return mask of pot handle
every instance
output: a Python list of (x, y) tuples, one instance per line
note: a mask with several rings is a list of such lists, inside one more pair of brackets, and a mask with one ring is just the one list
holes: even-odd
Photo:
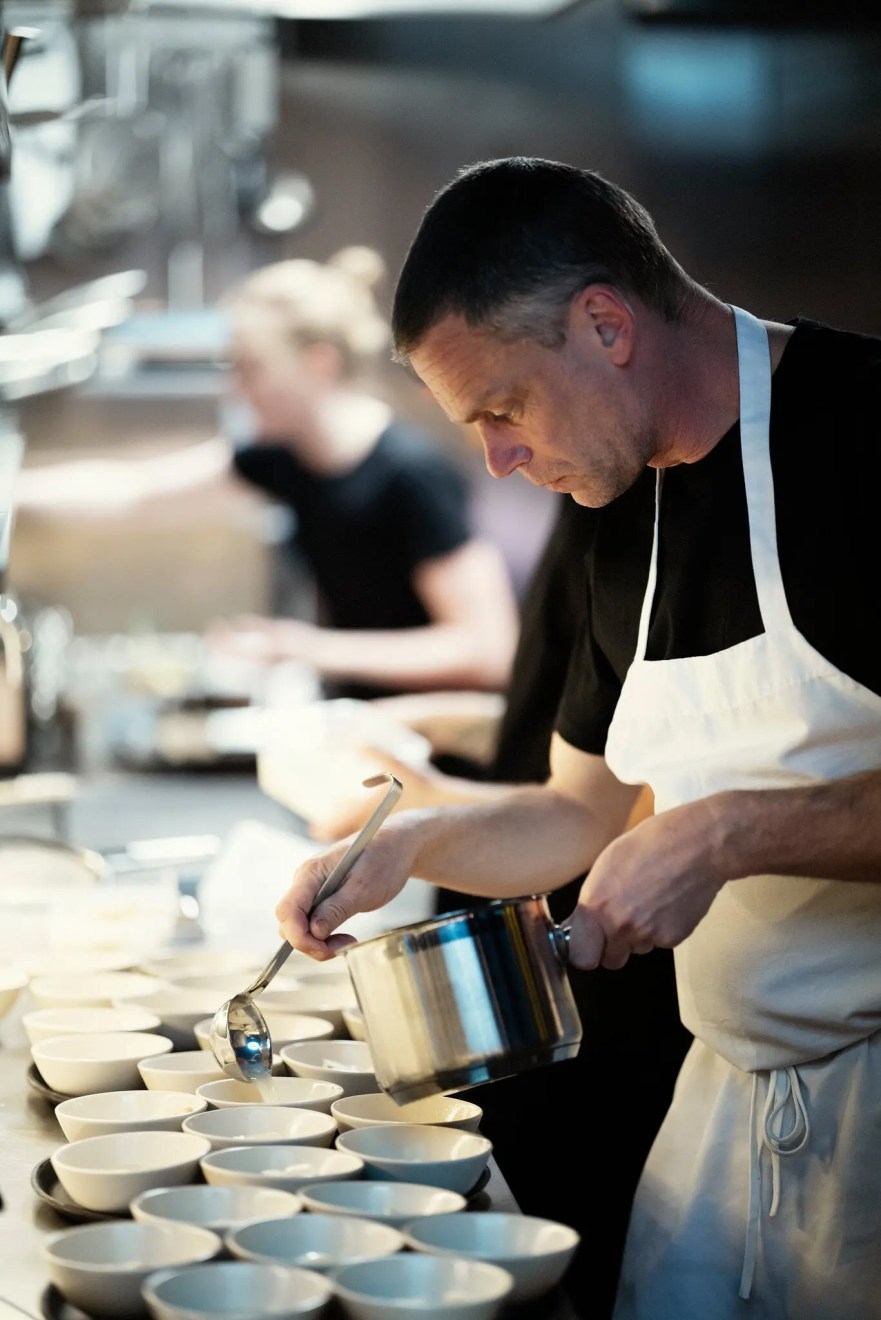
[(550, 933), (554, 951), (563, 966), (567, 966), (569, 961), (569, 949), (571, 933), (571, 925), (562, 926), (555, 924), (551, 928)]

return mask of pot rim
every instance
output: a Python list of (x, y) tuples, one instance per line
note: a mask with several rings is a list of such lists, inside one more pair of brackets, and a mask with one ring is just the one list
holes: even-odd
[(491, 909), (541, 901), (546, 906), (550, 891), (542, 891), (523, 895), (489, 899), (478, 907), (472, 906), (457, 909), (414, 923), (392, 928), (366, 939), (357, 941), (342, 948), (341, 953), (346, 956), (355, 951), (394, 937), (403, 935), (414, 936), (429, 931), (438, 930), (458, 920), (474, 917)]

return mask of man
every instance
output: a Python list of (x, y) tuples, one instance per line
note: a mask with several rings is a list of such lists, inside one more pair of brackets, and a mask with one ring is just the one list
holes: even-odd
[[(805, 323), (764, 322), (720, 302), (679, 267), (634, 199), (594, 174), (549, 162), (516, 159), (476, 166), (455, 180), (430, 207), (399, 278), (394, 320), (395, 343), (452, 418), (477, 425), (493, 474), (517, 472), (599, 511), (588, 563), (588, 613), (556, 727), (549, 780), (486, 805), (400, 814), (381, 831), (340, 890), (308, 916), (311, 900), (339, 847), (303, 867), (278, 913), (295, 946), (323, 959), (347, 941), (332, 931), (353, 912), (388, 902), (410, 873), (477, 894), (510, 895), (556, 886), (589, 867), (572, 920), (571, 957), (576, 966), (617, 968), (654, 947), (674, 947), (682, 1018), (696, 1037), (636, 1195), (615, 1320), (722, 1320), (741, 1315), (828, 1320), (881, 1316), (881, 1213), (874, 1175), (881, 1077), (881, 660), (874, 642), (876, 516), (881, 454), (874, 431), (881, 370), (881, 341)], [(621, 833), (640, 783), (654, 790), (656, 815)]]

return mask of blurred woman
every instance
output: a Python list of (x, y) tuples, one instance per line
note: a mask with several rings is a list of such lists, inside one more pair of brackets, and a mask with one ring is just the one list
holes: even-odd
[(245, 617), (213, 629), (217, 643), (267, 662), (296, 658), (314, 667), (334, 693), (363, 696), (442, 687), (492, 689), (504, 687), (516, 638), (516, 609), (505, 565), (497, 548), (470, 535), (466, 483), (456, 466), (421, 431), (399, 420), (369, 386), (369, 375), (387, 346), (387, 328), (371, 290), (384, 269), (375, 252), (349, 247), (325, 263), (302, 259), (280, 262), (251, 274), (225, 301), (231, 325), (230, 352), (234, 391), (248, 408), (250, 433), (242, 444), (215, 438), (158, 458), (71, 463), (24, 472), (19, 489), (21, 507), (125, 513), (149, 499), (185, 494), (234, 474), (292, 511), (295, 527), (287, 551), (301, 555), (318, 591), (318, 621)]

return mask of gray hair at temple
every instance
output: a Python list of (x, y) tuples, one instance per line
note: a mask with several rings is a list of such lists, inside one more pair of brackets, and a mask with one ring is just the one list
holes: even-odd
[(592, 171), (538, 158), (514, 157), (479, 163), (464, 170), (440, 192), (426, 212), (407, 255), (397, 285), (392, 318), (395, 359), (404, 363), (433, 326), (450, 313), (461, 315), (469, 326), (483, 329), (505, 341), (531, 339), (555, 350), (565, 342), (568, 309), (573, 298), (588, 285), (600, 282), (639, 299), (670, 321), (680, 320), (696, 286), (659, 239), (650, 215), (627, 192)]

